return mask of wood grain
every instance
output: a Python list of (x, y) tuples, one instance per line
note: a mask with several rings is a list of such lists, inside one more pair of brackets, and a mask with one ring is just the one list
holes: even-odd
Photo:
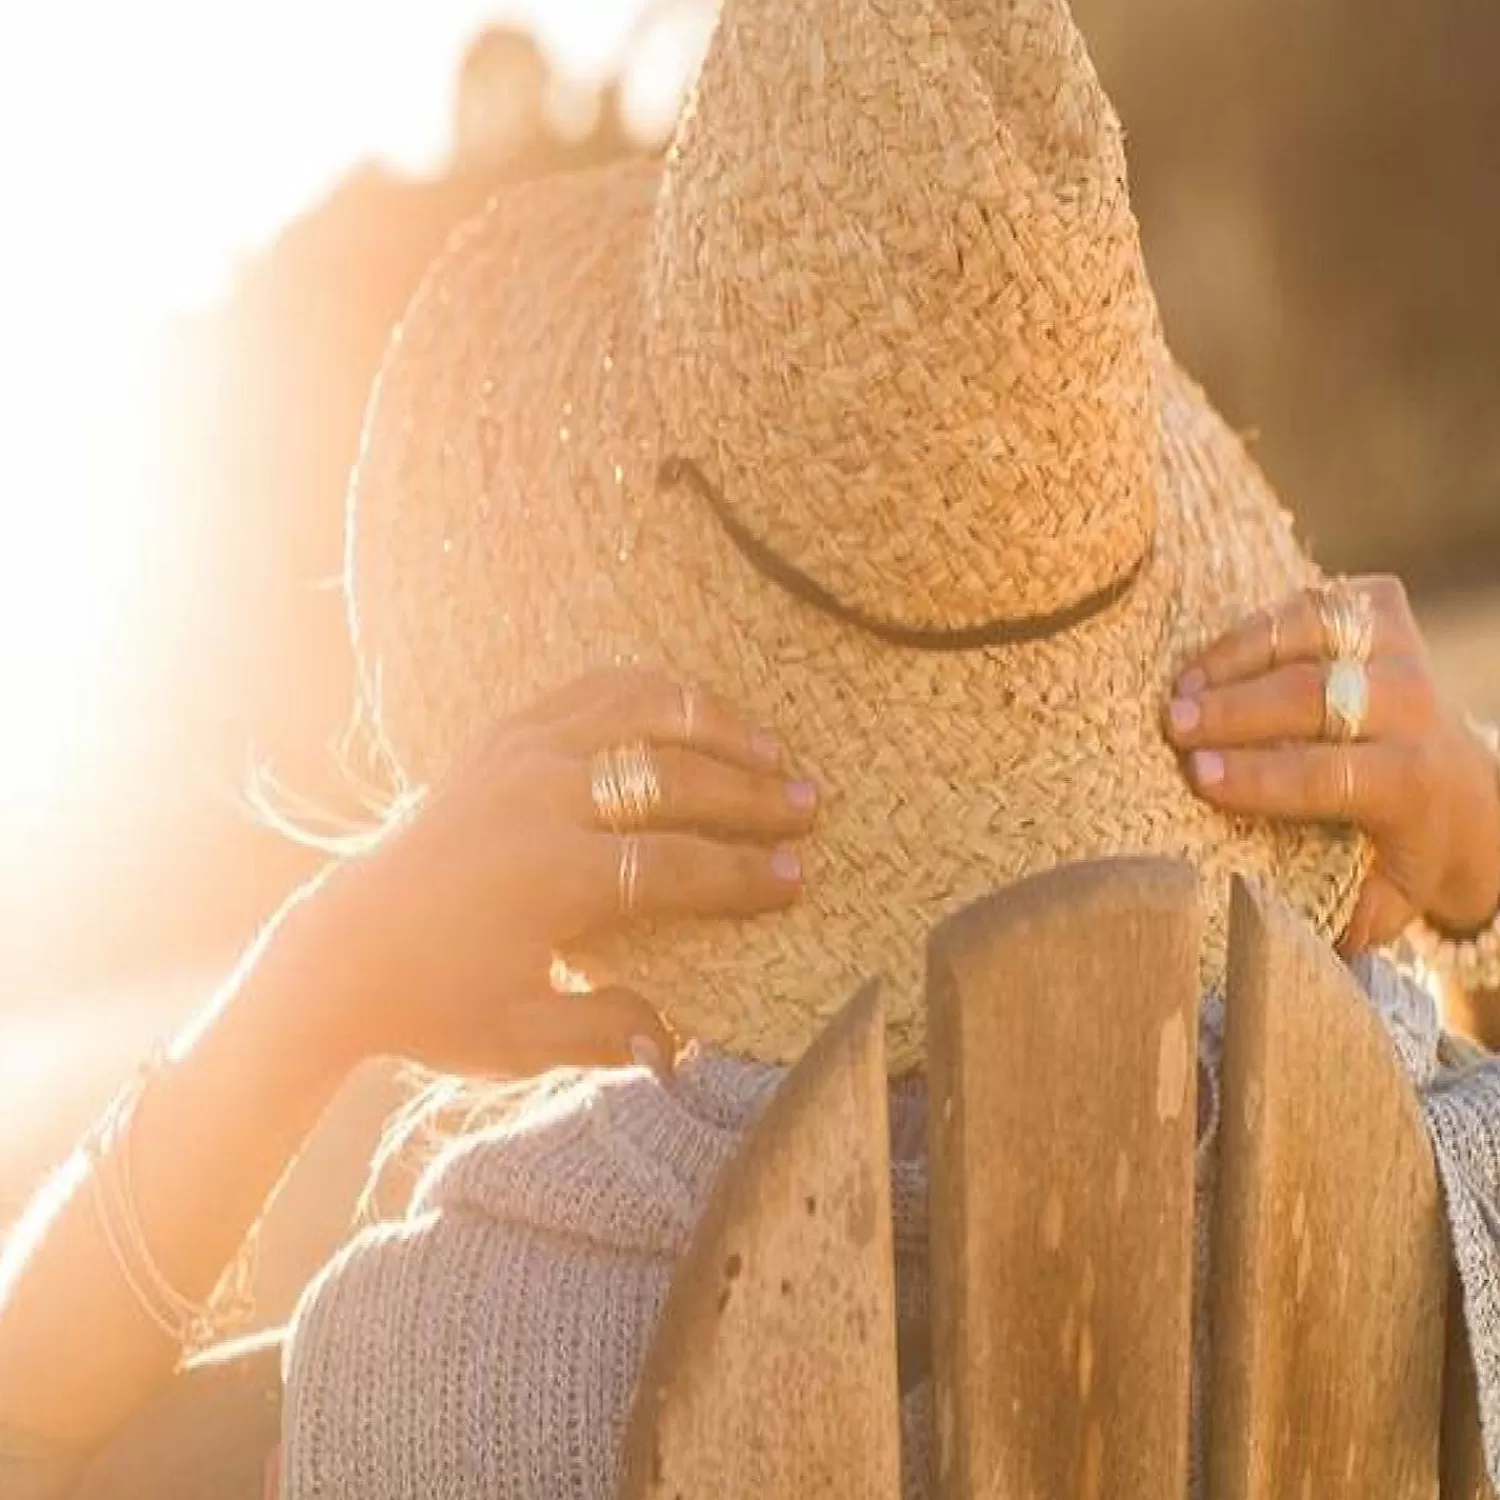
[(674, 1281), (641, 1378), (627, 1436), (623, 1500), (704, 1500), (713, 1496), (767, 1500), (898, 1500), (900, 1489), (898, 1384), (883, 1015), (872, 988), (855, 999), (784, 1082), (716, 1192)]
[(1186, 867), (1167, 862), (1124, 860), (1075, 866), (1032, 880), (978, 904), (940, 929), (932, 945), (929, 1010), (932, 1105), (934, 1362), (939, 1491), (944, 1500), (1099, 1500), (1103, 1497), (1180, 1497), (1185, 1493), (1189, 1388), (1199, 923), (1194, 879)]
[(1462, 1305), (1462, 1291), (1455, 1270), (1449, 1278), (1447, 1345), (1442, 1426), (1442, 1500), (1496, 1500), (1486, 1469), (1478, 1417), (1475, 1377)]
[(1234, 891), (1220, 1157), (1213, 1244), (1213, 1363), (1208, 1440), (1211, 1500), (1328, 1500), (1379, 1495), (1384, 1500), (1429, 1500), (1438, 1493), (1438, 1438), (1443, 1372), (1446, 1269), (1435, 1168), (1419, 1109), (1377, 1018), (1343, 966), (1284, 909), (1255, 897), (1242, 884)]

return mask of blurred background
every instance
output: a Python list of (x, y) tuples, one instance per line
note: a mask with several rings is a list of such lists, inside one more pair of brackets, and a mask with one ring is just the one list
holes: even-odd
[[(343, 495), (368, 387), (393, 321), (450, 229), (503, 182), (661, 148), (714, 20), (712, 0), (382, 0), (12, 1), (0, 15), (0, 701), (0, 1224), (145, 1046), (206, 995), (256, 925), (316, 862), (257, 817), (246, 790), (267, 771), (316, 805), (349, 806), (339, 770), (352, 679), (338, 585)], [(1181, 355), (1243, 431), (1329, 567), (1400, 572), (1417, 594), (1449, 687), (1477, 710), (1500, 711), (1500, 216), (1493, 188), (1500, 159), (1500, 8), (1479, 0), (1079, 0), (1075, 7), (1129, 131), (1136, 200), (1169, 331)], [(349, 1106), (355, 1140), (391, 1101), (383, 1078)], [(314, 1191), (330, 1234), (348, 1203)]]

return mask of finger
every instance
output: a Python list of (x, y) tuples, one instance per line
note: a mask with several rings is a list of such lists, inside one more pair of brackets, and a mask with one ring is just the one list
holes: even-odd
[(1284, 819), (1353, 823), (1377, 834), (1399, 825), (1407, 809), (1408, 757), (1403, 747), (1384, 743), (1354, 745), (1301, 745), (1262, 749), (1197, 750), (1187, 757), (1188, 778), (1197, 794), (1228, 813)]
[[(805, 836), (814, 821), (819, 797), (814, 783), (745, 768), (685, 747), (663, 746), (648, 750), (660, 790), (660, 801), (648, 817), (651, 829), (695, 831), (734, 840), (768, 843)], [(591, 763), (562, 757), (551, 774), (558, 780), (562, 804), (579, 823), (593, 827), (606, 827), (594, 803)]]
[(577, 994), (543, 993), (507, 1007), (504, 1068), (519, 1076), (529, 1076), (561, 1066), (646, 1066), (662, 1077), (670, 1074), (676, 1048), (675, 1038), (660, 1016), (639, 996), (626, 990), (613, 989)]
[(1391, 943), (1404, 931), (1417, 914), (1415, 910), (1396, 884), (1383, 871), (1373, 870), (1362, 887), (1355, 911), (1339, 947), (1343, 956), (1350, 957)]
[(569, 719), (603, 696), (615, 691), (621, 678), (639, 675), (637, 668), (599, 667), (585, 672), (539, 697), (533, 704), (515, 715), (513, 722), (535, 724)]
[[(1305, 589), (1274, 605), (1251, 616), (1214, 641), (1184, 668), (1178, 679), (1178, 688), (1190, 694), (1215, 686), (1259, 676), (1285, 664), (1320, 660), (1328, 655), (1326, 631), (1319, 605), (1320, 589)], [(1394, 578), (1365, 577), (1347, 580), (1346, 586), (1369, 597), (1374, 614), (1373, 656), (1408, 653), (1415, 643), (1415, 624), (1402, 584)]]
[[(1315, 740), (1325, 733), (1325, 698), (1328, 664), (1301, 663), (1218, 687), (1207, 687), (1195, 695), (1177, 694), (1168, 705), (1166, 724), (1168, 735), (1179, 748), (1253, 746), (1288, 740)], [(1372, 661), (1366, 668), (1369, 684), (1369, 702), (1362, 738), (1416, 737), (1429, 721), (1436, 700), (1430, 678), (1406, 657), (1389, 657)]]
[(683, 745), (728, 762), (763, 770), (775, 770), (783, 765), (782, 747), (773, 732), (762, 726), (753, 725), (717, 695), (691, 684), (683, 684), (663, 675), (640, 671), (619, 672), (610, 682), (559, 725), (558, 743), (572, 753), (583, 757), (612, 745), (641, 741), (656, 745)]
[[(633, 917), (746, 917), (785, 908), (797, 900), (804, 884), (801, 860), (794, 848), (728, 844), (679, 833), (642, 834), (625, 837), (599, 833), (583, 835), (575, 863), (575, 883), (563, 938), (573, 938)], [(636, 849), (633, 875), (621, 873), (632, 844)]]

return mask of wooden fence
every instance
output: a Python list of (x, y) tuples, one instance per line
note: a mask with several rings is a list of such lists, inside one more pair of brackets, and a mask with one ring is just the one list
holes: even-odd
[[(976, 904), (933, 934), (928, 975), (935, 1494), (943, 1500), (1175, 1500), (1187, 1493), (1192, 1365), (1199, 918), (1191, 873), (1169, 861), (1113, 861), (1059, 870)], [(1435, 1168), (1417, 1106), (1379, 1023), (1347, 973), (1288, 913), (1235, 890), (1211, 1260), (1204, 1437), (1209, 1500), (1493, 1500), (1480, 1457), (1471, 1378), (1444, 1246)], [(886, 1076), (878, 992), (858, 996), (789, 1077), (716, 1194), (674, 1283), (641, 1380), (628, 1438), (624, 1500), (897, 1500), (901, 1482)]]

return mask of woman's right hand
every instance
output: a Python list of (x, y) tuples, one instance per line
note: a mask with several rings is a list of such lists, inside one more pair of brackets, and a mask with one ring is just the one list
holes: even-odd
[(441, 1071), (522, 1076), (569, 1064), (668, 1063), (673, 1046), (670, 1033), (644, 998), (618, 991), (559, 996), (549, 983), (553, 955), (574, 942), (620, 922), (622, 837), (601, 825), (591, 795), (593, 759), (599, 752), (638, 741), (650, 746), (663, 794), (649, 827), (640, 831), (632, 916), (741, 917), (786, 907), (801, 894), (801, 865), (792, 843), (810, 831), (818, 799), (810, 783), (788, 777), (784, 755), (768, 729), (749, 725), (716, 697), (643, 671), (613, 668), (579, 680), (493, 730), (475, 757), (368, 853), (333, 871), (316, 901), (340, 912), (341, 945), (359, 972), (330, 1017), (350, 1055), (401, 1054)]

